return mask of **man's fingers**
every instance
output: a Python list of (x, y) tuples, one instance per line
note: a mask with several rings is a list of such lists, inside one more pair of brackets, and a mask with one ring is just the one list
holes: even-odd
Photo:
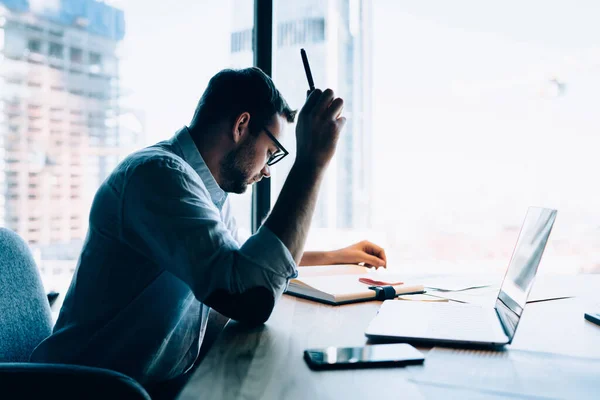
[(381, 265), (386, 265), (387, 261), (387, 258), (385, 252), (383, 248), (375, 244), (368, 241), (364, 241), (363, 244), (363, 250), (368, 253), (378, 257), (380, 259), (384, 261), (385, 262)]
[(334, 92), (330, 89), (326, 89), (321, 95), (317, 103), (314, 108), (315, 115), (320, 115), (324, 113), (330, 105), (334, 98)]
[(387, 261), (387, 260), (384, 249), (377, 246), (375, 246), (370, 249), (370, 253), (376, 256), (385, 261)]
[(314, 89), (309, 95), (301, 111), (303, 114), (311, 112), (311, 111), (320, 99), (322, 92), (320, 89)]
[(378, 267), (381, 266), (385, 266), (385, 261), (377, 257), (367, 254), (363, 255), (363, 256), (365, 264), (370, 264), (368, 265)]
[(366, 240), (361, 243), (364, 250), (372, 254), (377, 255), (378, 255), (383, 252), (383, 248), (373, 243)]
[(387, 258), (384, 250), (382, 248), (381, 251), (378, 256), (382, 259), (383, 259), (385, 263), (384, 266), (388, 265), (387, 264)]
[(327, 118), (337, 119), (339, 118), (344, 105), (344, 103), (342, 99), (341, 98), (337, 98), (332, 101), (327, 111)]
[(346, 123), (346, 118), (344, 117), (339, 117), (336, 121), (335, 119), (335, 123), (338, 127), (338, 130), (341, 131), (345, 125)]

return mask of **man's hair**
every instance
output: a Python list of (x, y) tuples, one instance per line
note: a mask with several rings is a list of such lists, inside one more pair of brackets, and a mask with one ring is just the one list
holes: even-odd
[(207, 127), (224, 120), (230, 120), (233, 125), (233, 119), (245, 112), (251, 114), (249, 128), (251, 133), (255, 133), (263, 129), (275, 114), (283, 115), (289, 123), (294, 122), (296, 110), (292, 110), (275, 86), (271, 78), (257, 67), (236, 70), (226, 69), (221, 71), (212, 77), (198, 104), (193, 118), (190, 127)]

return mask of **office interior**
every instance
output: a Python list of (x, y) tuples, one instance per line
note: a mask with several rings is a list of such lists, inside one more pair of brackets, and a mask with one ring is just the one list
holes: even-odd
[[(382, 307), (383, 298), (335, 306), (283, 293), (265, 325), (248, 327), (213, 311), (195, 364), (176, 388), (156, 396), (125, 373), (89, 366), (32, 363), (25, 354), (18, 360), (0, 357), (1, 398), (140, 398), (365, 399), (377, 396), (399, 396), (410, 399), (465, 398), (593, 398), (599, 389), (600, 349), (600, 187), (597, 183), (600, 118), (600, 4), (593, 0), (549, 1), (335, 0), (0, 0), (0, 226), (21, 240), (0, 242), (0, 270), (14, 268), (17, 252), (29, 253), (51, 310), (50, 330), (59, 314), (76, 269), (89, 226), (90, 206), (99, 187), (127, 155), (170, 137), (189, 121), (210, 78), (222, 69), (257, 66), (269, 76), (293, 109), (302, 109), (309, 88), (299, 49), (306, 49), (316, 88), (330, 88), (344, 100), (343, 114), (347, 121), (320, 189), (305, 248), (309, 250), (338, 249), (367, 239), (386, 250), (386, 273), (423, 286), (421, 293), (393, 295), (385, 301), (441, 307), (495, 307), (530, 206), (558, 210), (533, 275), (514, 278), (528, 283), (511, 344), (490, 347), (389, 338), (380, 341), (364, 335)], [(243, 193), (228, 196), (241, 235), (247, 238), (257, 232), (275, 204), (294, 162), (296, 151), (295, 123), (291, 123), (280, 141), (291, 154), (273, 168), (270, 176)], [(354, 356), (384, 343), (409, 343), (424, 359), (415, 365), (370, 365), (354, 361), (333, 371), (314, 370), (305, 359), (306, 349), (322, 349), (334, 368), (339, 348), (360, 348)], [(16, 273), (0, 280), (1, 341), (15, 341), (23, 308), (35, 301)], [(402, 320), (405, 326), (421, 321)]]

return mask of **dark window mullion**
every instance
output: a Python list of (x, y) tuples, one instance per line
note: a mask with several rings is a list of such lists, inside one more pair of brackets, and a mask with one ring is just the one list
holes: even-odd
[[(273, 27), (273, 0), (254, 0), (254, 28), (253, 32), (254, 52), (254, 66), (258, 67), (266, 74), (271, 77), (272, 73), (272, 49)], [(252, 207), (252, 233), (256, 232), (270, 211), (271, 202), (270, 198), (271, 186), (269, 179), (264, 179), (253, 186)]]

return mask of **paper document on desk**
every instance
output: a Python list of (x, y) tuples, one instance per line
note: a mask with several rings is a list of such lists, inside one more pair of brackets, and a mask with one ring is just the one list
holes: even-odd
[(423, 279), (423, 283), (426, 288), (433, 291), (446, 292), (458, 292), (492, 286), (499, 287), (502, 277), (493, 275), (453, 275), (447, 275), (445, 276), (436, 276)]
[(579, 358), (555, 354), (517, 350), (495, 351), (469, 350), (456, 350), (441, 348), (434, 348), (428, 353), (425, 368), (415, 373), (411, 379), (416, 382), (449, 387), (456, 387), (487, 392), (491, 394), (505, 394), (542, 398), (562, 398), (597, 399), (600, 392), (600, 359)]
[(396, 300), (412, 301), (433, 302), (446, 302), (450, 301), (446, 298), (434, 296), (424, 293), (426, 294), (413, 294), (403, 295), (396, 297)]
[(423, 279), (427, 294), (436, 298), (449, 300), (461, 303), (475, 304), (482, 306), (493, 306), (498, 293), (501, 277), (487, 274), (476, 274), (474, 275), (436, 276)]
[(497, 299), (499, 288), (495, 286), (486, 286), (488, 287), (476, 288), (464, 291), (450, 292), (428, 291), (427, 293), (433, 296), (447, 299), (451, 301), (462, 303), (478, 305), (484, 307), (494, 307)]
[[(423, 279), (428, 294), (458, 302), (487, 306), (495, 304), (496, 298), (500, 289), (501, 277), (479, 276), (464, 276), (459, 275), (455, 276), (434, 277)], [(537, 277), (527, 301), (529, 303), (561, 299), (573, 297), (577, 296), (577, 288), (572, 285), (566, 285), (561, 276), (543, 276)], [(493, 279), (498, 279), (495, 283)]]

